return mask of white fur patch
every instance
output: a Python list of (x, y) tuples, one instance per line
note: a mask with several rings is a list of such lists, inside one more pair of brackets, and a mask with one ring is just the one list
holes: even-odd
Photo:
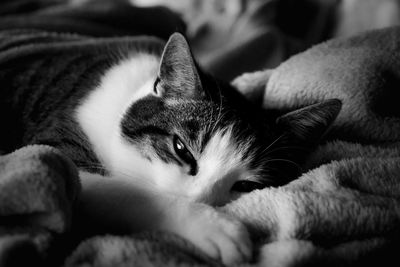
[(208, 203), (214, 205), (222, 205), (238, 197), (231, 190), (233, 184), (240, 180), (246, 180), (253, 175), (249, 169), (246, 161), (242, 160), (243, 154), (248, 145), (245, 143), (238, 145), (233, 137), (232, 129), (228, 128), (223, 131), (218, 132), (210, 139), (203, 152), (197, 159), (198, 167), (198, 173), (194, 176), (188, 175), (188, 169), (172, 163), (168, 164), (160, 160), (154, 160), (148, 171), (157, 190), (163, 192), (187, 197), (193, 200)]
[[(170, 186), (179, 184), (179, 190), (173, 193), (181, 194), (185, 191), (185, 187), (182, 182), (185, 172), (180, 167), (175, 164), (168, 164), (155, 157), (150, 161), (144, 158), (142, 154), (131, 144), (124, 140), (121, 135), (120, 122), (130, 105), (139, 99), (153, 92), (153, 85), (159, 66), (159, 59), (153, 56), (147, 55), (137, 55), (114, 66), (103, 76), (101, 83), (88, 97), (76, 111), (76, 116), (77, 120), (93, 146), (95, 152), (101, 162), (110, 173), (114, 177), (125, 180), (134, 180), (137, 186), (145, 186), (149, 189), (165, 192), (172, 191), (164, 187), (167, 184)], [(167, 183), (164, 181), (171, 181)]]
[[(112, 149), (110, 150), (111, 162), (110, 167), (112, 174), (123, 179), (134, 179), (138, 187), (144, 187), (149, 190), (166, 193), (176, 193), (185, 196), (185, 192), (182, 181), (183, 181), (182, 177), (185, 175), (182, 169), (177, 164), (168, 164), (154, 156), (150, 161), (143, 157), (134, 145), (127, 143), (129, 142), (120, 137), (115, 136), (112, 140)], [(182, 191), (178, 192), (171, 192), (171, 187), (179, 185)], [(167, 188), (163, 188), (164, 181), (172, 181)]]
[[(135, 101), (151, 93), (153, 83), (157, 73), (159, 64), (159, 60), (156, 56), (145, 54), (139, 54), (119, 63), (107, 71), (103, 77), (100, 84), (83, 102), (76, 112), (76, 116), (77, 120), (93, 146), (95, 152), (101, 161), (108, 170), (112, 171), (114, 162), (112, 157), (116, 154), (112, 140), (119, 138), (119, 125), (122, 117), (128, 107)], [(133, 162), (138, 159), (131, 159)]]
[(188, 197), (190, 199), (216, 205), (221, 205), (233, 199), (231, 188), (236, 181), (246, 179), (251, 175), (246, 162), (242, 160), (243, 154), (246, 149), (246, 143), (238, 145), (234, 141), (232, 129), (228, 128), (219, 132), (212, 136), (201, 155), (196, 155), (199, 172), (194, 176), (189, 175), (187, 166), (182, 167), (173, 163), (166, 163), (155, 156), (149, 160), (145, 158), (135, 146), (131, 144), (121, 136), (120, 122), (130, 105), (139, 99), (153, 92), (153, 84), (159, 67), (159, 59), (150, 55), (137, 55), (127, 60), (123, 61), (109, 70), (103, 77), (100, 84), (83, 102), (76, 112), (76, 118), (92, 145), (100, 161), (113, 177), (134, 182), (139, 187), (143, 186), (154, 191)]
[(191, 188), (190, 194), (195, 198), (204, 202), (219, 205), (232, 200), (232, 194), (231, 189), (234, 183), (240, 180), (246, 180), (253, 175), (247, 166), (248, 162), (243, 160), (243, 155), (247, 147), (246, 143), (237, 144), (233, 136), (232, 128), (228, 128), (223, 131), (217, 132), (209, 141), (206, 146), (204, 151), (198, 161), (199, 171)]

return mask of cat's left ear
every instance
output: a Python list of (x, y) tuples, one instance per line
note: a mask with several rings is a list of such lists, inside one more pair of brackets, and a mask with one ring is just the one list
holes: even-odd
[(202, 87), (200, 78), (195, 61), (193, 57), (189, 46), (184, 36), (179, 33), (174, 33), (169, 39), (164, 49), (162, 56), (158, 75), (159, 83), (155, 89), (156, 93), (164, 96), (185, 97), (183, 98), (194, 97), (200, 93)]
[(340, 100), (336, 99), (331, 99), (329, 100), (305, 107), (288, 113), (282, 116), (277, 119), (277, 124), (281, 126), (285, 131), (291, 133), (296, 140), (306, 145), (309, 144), (316, 144), (328, 130), (341, 110), (342, 104)]

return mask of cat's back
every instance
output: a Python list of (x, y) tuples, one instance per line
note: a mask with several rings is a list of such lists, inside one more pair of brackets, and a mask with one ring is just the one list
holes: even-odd
[(71, 134), (78, 127), (73, 116), (75, 111), (93, 91), (97, 90), (104, 76), (111, 68), (127, 58), (144, 55), (159, 57), (162, 52), (163, 42), (156, 38), (148, 37), (92, 38), (74, 35), (58, 35), (40, 32), (1, 34), (0, 37), (0, 106), (0, 122), (7, 133), (2, 139), (1, 150), (11, 150), (19, 146), (31, 143), (46, 143), (54, 145), (62, 138), (70, 138)]

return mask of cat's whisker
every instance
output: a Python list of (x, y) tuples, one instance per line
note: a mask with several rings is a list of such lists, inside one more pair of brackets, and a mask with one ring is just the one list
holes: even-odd
[[(135, 176), (134, 177), (130, 174), (124, 172), (120, 170), (116, 170), (115, 172), (114, 170), (114, 174), (120, 177), (120, 178), (124, 178), (128, 180), (133, 180), (136, 182), (134, 183), (139, 182), (144, 185), (146, 185), (150, 187), (154, 187), (155, 186), (154, 181), (141, 179), (141, 177)], [(106, 168), (100, 164), (96, 163), (92, 163), (94, 164), (80, 164), (78, 165), (82, 168), (88, 168), (99, 171), (102, 171), (106, 173), (108, 172), (107, 168)]]
[(264, 150), (265, 151), (269, 149), (279, 141), (285, 134), (281, 134), (280, 136), (275, 139), (272, 143), (267, 146)]
[(211, 110), (211, 113), (210, 118), (206, 126), (205, 127), (205, 132), (211, 132), (211, 131), (213, 124), (214, 112), (215, 112), (213, 108), (209, 109)]
[(214, 78), (215, 83), (216, 82), (217, 90), (218, 88), (219, 98), (219, 106), (218, 108), (219, 112), (216, 120), (214, 124), (214, 126), (211, 131), (211, 132), (215, 132), (214, 131), (219, 122), (220, 121), (221, 121), (223, 117), (222, 115), (223, 107), (222, 109), (223, 105), (222, 94), (221, 89), (217, 82), (215, 80)]
[[(275, 152), (285, 150), (295, 150), (293, 149), (302, 150), (306, 150), (306, 149), (300, 146), (281, 146), (283, 147), (278, 147), (274, 149), (270, 150), (268, 150), (264, 149), (263, 151), (259, 153), (259, 157), (257, 161), (256, 159), (256, 164), (263, 164), (270, 161), (273, 161), (274, 159), (269, 160), (265, 161), (265, 159)], [(297, 165), (299, 165), (298, 164), (292, 161), (291, 161)], [(290, 160), (286, 159), (285, 160), (290, 161)], [(284, 160), (285, 159), (282, 159), (280, 160)], [(301, 169), (300, 167), (297, 168)]]
[(95, 164), (84, 164), (78, 163), (79, 165), (79, 167), (84, 168), (89, 168), (97, 170), (106, 171), (108, 170), (104, 167), (100, 165), (93, 163)]
[(260, 154), (263, 158), (268, 156), (274, 152), (282, 150), (297, 150), (306, 151), (307, 149), (301, 146), (281, 146), (283, 147), (278, 147), (268, 151), (264, 149), (264, 150), (260, 152)]
[[(272, 144), (269, 145), (269, 146), (263, 149), (257, 153), (260, 156), (257, 158), (265, 158), (269, 156), (271, 154), (276, 150), (281, 150), (278, 148), (272, 150), (268, 150), (274, 145)], [(277, 138), (274, 142), (276, 143), (278, 139)]]
[(263, 162), (266, 163), (267, 163), (280, 161), (289, 163), (295, 166), (299, 169), (301, 170), (302, 169), (300, 165), (297, 163), (291, 160), (285, 159), (281, 159), (275, 158), (277, 159), (270, 159)]
[[(298, 177), (289, 176), (286, 169), (273, 167), (271, 166), (264, 166), (260, 171), (260, 175), (261, 177), (260, 182), (264, 183), (268, 185), (268, 181), (270, 181), (270, 186), (280, 186), (290, 182)], [(269, 179), (264, 179), (264, 177), (269, 177)], [(300, 167), (296, 165), (297, 168)], [(270, 174), (273, 173), (273, 175)]]

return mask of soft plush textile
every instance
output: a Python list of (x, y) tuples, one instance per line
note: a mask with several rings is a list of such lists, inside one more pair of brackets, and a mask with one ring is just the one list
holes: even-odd
[[(400, 28), (391, 28), (364, 34), (346, 39), (337, 39), (314, 47), (289, 59), (276, 68), (242, 75), (233, 82), (240, 90), (268, 108), (282, 112), (330, 98), (339, 98), (343, 103), (343, 109), (323, 143), (309, 156), (302, 176), (285, 186), (255, 191), (220, 209), (240, 219), (248, 226), (255, 244), (254, 261), (243, 266), (355, 265), (386, 264), (392, 259), (396, 260), (399, 237), (400, 207), (400, 135), (400, 109), (398, 105)], [(152, 232), (128, 236), (96, 236), (76, 243), (67, 241), (74, 231), (74, 204), (81, 191), (76, 169), (69, 159), (53, 148), (45, 146), (30, 146), (0, 157), (0, 266), (32, 265), (99, 266), (220, 266), (192, 245), (179, 237), (168, 233)], [(24, 4), (18, 7), (18, 13), (39, 12), (27, 20), (22, 16), (14, 14), (0, 19), (8, 34), (21, 33), (21, 27), (27, 35), (20, 42), (36, 42), (50, 37), (62, 41), (66, 32), (78, 30), (80, 34), (115, 36), (138, 33), (130, 30), (119, 32), (114, 20), (106, 22), (97, 20), (115, 8), (106, 5), (109, 9), (81, 7), (48, 7), (51, 1), (44, 1), (40, 8)], [(37, 30), (55, 30), (59, 26), (62, 32), (37, 37)], [(78, 18), (81, 11), (87, 15), (93, 11), (96, 15), (84, 20), (81, 29)], [(164, 32), (154, 32), (162, 38), (177, 25), (174, 21)], [(2, 51), (18, 42), (0, 42)], [(7, 0), (9, 10), (16, 6)], [(74, 16), (73, 23), (68, 22)]]
[(263, 106), (268, 109), (285, 111), (330, 98), (339, 98), (344, 105), (325, 140), (309, 157), (302, 176), (286, 186), (255, 192), (225, 207), (248, 223), (256, 232), (265, 234), (269, 243), (261, 249), (260, 260), (276, 266), (287, 266), (304, 262), (308, 263), (363, 264), (374, 262), (388, 262), (396, 256), (395, 248), (398, 242), (399, 227), (400, 153), (399, 81), (399, 52), (400, 28), (396, 27), (368, 32), (351, 38), (336, 39), (319, 45), (291, 58), (273, 70), (266, 70), (242, 75), (233, 82), (239, 89), (250, 96), (262, 96)]
[(73, 208), (72, 206), (80, 191), (80, 185), (77, 171), (72, 161), (53, 148), (40, 145), (35, 145), (22, 148), (12, 153), (0, 157), (0, 266), (26, 266), (31, 264), (37, 266), (49, 261), (52, 256), (48, 255), (59, 236), (71, 230)]
[[(285, 186), (255, 191), (220, 209), (233, 215), (241, 220), (248, 226), (256, 246), (253, 265), (266, 266), (293, 266), (313, 264), (348, 265), (385, 262), (396, 258), (396, 248), (398, 244), (400, 216), (400, 150), (397, 127), (400, 123), (394, 106), (390, 106), (397, 87), (396, 80), (397, 47), (400, 29), (394, 28), (364, 34), (350, 39), (335, 40), (315, 47), (292, 58), (275, 69), (246, 75), (239, 78), (233, 82), (243, 91), (264, 96), (264, 105), (268, 109), (288, 110), (335, 96), (343, 101), (343, 108), (324, 144), (320, 145), (309, 158), (302, 176)], [(38, 235), (48, 241), (68, 231), (71, 219), (71, 208), (79, 188), (75, 170), (69, 161), (50, 148), (31, 146), (2, 157), (2, 165), (0, 169), (1, 213), (2, 218), (16, 214), (21, 216), (13, 218), (22, 219), (27, 214), (37, 211), (46, 215), (44, 219), (22, 220), (29, 231), (24, 228), (16, 234), (14, 225), (2, 223), (2, 259), (9, 259), (11, 243), (32, 242), (31, 248), (42, 258), (47, 246), (38, 244)], [(65, 266), (125, 266), (132, 264), (154, 266), (176, 266), (220, 265), (199, 251), (191, 244), (172, 234), (155, 232), (128, 236), (97, 236), (81, 242), (65, 260)], [(381, 109), (392, 111), (382, 115)], [(392, 79), (385, 79), (387, 72)], [(345, 136), (347, 141), (338, 139)], [(26, 249), (25, 254), (33, 250)]]
[(0, 30), (38, 30), (55, 32), (60, 33), (69, 33), (100, 37), (109, 37), (146, 34), (156, 36), (167, 39), (172, 32), (179, 31), (184, 31), (185, 26), (182, 21), (171, 11), (163, 7), (159, 7), (139, 8), (131, 5), (126, 1), (100, 0), (91, 1), (87, 3), (79, 5), (73, 5), (64, 0), (8, 0), (0, 3)]
[[(342, 100), (343, 108), (324, 143), (310, 156), (303, 175), (288, 185), (278, 188), (270, 188), (253, 192), (222, 208), (242, 220), (249, 228), (255, 241), (260, 245), (254, 264), (265, 266), (294, 266), (306, 264), (358, 265), (376, 263), (387, 263), (396, 257), (395, 249), (398, 244), (400, 213), (400, 183), (400, 149), (397, 135), (400, 122), (396, 114), (396, 105), (391, 101), (396, 97), (397, 77), (396, 55), (400, 29), (393, 28), (368, 33), (349, 39), (339, 39), (322, 44), (292, 58), (275, 69), (244, 75), (233, 82), (245, 93), (256, 95), (264, 94), (264, 106), (269, 109), (287, 110), (334, 97)], [(94, 246), (107, 241), (107, 238), (93, 240), (83, 246)], [(93, 257), (94, 262), (100, 258)], [(386, 78), (389, 73), (391, 79)]]
[(342, 110), (331, 131), (333, 136), (339, 139), (360, 142), (384, 142), (400, 140), (400, 125), (399, 121), (400, 113), (398, 102), (400, 95), (398, 88), (400, 84), (400, 54), (399, 46), (400, 36), (398, 27), (394, 27), (370, 32), (346, 39), (340, 38), (322, 44), (299, 55), (295, 56), (283, 63), (273, 71), (267, 70), (250, 74), (245, 74), (233, 82), (244, 91), (254, 91), (246, 84), (267, 83), (262, 101), (265, 107), (271, 109), (289, 110), (304, 105), (331, 98), (338, 98), (343, 102)]

